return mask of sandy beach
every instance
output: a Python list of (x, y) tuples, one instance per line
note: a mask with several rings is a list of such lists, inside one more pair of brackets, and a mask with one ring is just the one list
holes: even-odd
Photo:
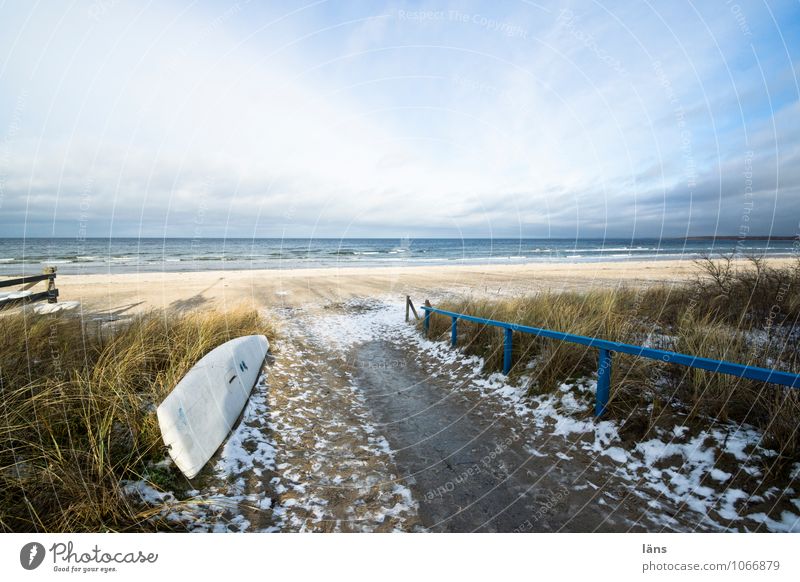
[[(332, 303), (358, 297), (410, 296), (419, 303), (427, 297), (450, 293), (508, 297), (548, 290), (553, 291), (679, 283), (692, 277), (699, 271), (692, 261), (622, 261), (613, 262), (470, 266), (345, 268), (184, 272), (72, 275), (59, 275), (57, 281), (61, 301), (80, 301), (85, 310), (122, 314), (151, 309), (189, 309), (201, 307), (222, 307), (245, 304), (255, 306), (297, 306)], [(773, 258), (769, 263), (778, 266), (789, 261)]]

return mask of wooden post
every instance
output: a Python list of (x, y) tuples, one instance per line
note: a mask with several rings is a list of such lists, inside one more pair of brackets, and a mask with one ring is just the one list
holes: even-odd
[(43, 274), (48, 275), (52, 275), (52, 277), (48, 278), (47, 281), (46, 291), (48, 295), (47, 299), (48, 303), (57, 303), (57, 293), (55, 285), (55, 281), (56, 267), (44, 267)]
[[(424, 321), (424, 329), (426, 337), (427, 337), (429, 333), (430, 321), (430, 311), (425, 310)], [(424, 303), (425, 307), (431, 307), (430, 301), (426, 299)]]
[(458, 317), (452, 317), (451, 328), (451, 346), (456, 348), (457, 342), (457, 325)]
[(410, 314), (413, 314), (416, 320), (419, 320), (419, 316), (409, 295), (406, 296), (405, 316), (405, 320), (407, 323), (410, 319)]
[(411, 301), (410, 296), (408, 302), (412, 314), (413, 314), (416, 320), (419, 320), (419, 316), (414, 306), (413, 301)]

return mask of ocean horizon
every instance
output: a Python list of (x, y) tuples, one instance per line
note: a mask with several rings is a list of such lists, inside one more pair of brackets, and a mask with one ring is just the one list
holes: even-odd
[(717, 256), (728, 254), (774, 258), (798, 256), (797, 240), (791, 237), (710, 237), (697, 236), (685, 238), (389, 238), (65, 238), (0, 238), (0, 275), (38, 274), (44, 266), (55, 266), (63, 274), (125, 273), (133, 272), (282, 269), (339, 267), (364, 267), (549, 263), (648, 260), (692, 260), (704, 255)]

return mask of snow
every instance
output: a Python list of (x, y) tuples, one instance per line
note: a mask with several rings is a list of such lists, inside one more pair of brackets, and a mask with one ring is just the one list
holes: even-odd
[(149, 482), (142, 480), (136, 481), (121, 481), (123, 493), (137, 498), (145, 504), (155, 506), (174, 502), (175, 498), (172, 492), (163, 492), (156, 489)]
[[(270, 368), (271, 381), (282, 388), (271, 393), (270, 426), (280, 443), (277, 454), (275, 491), (280, 491), (281, 499), (273, 514), (281, 530), (302, 531), (322, 529), (336, 531), (374, 531), (379, 528), (397, 529), (397, 524), (416, 517), (417, 503), (408, 487), (393, 474), (394, 452), (372, 418), (361, 389), (342, 362), (347, 360), (347, 352), (358, 342), (376, 337), (397, 315), (361, 303), (348, 307), (348, 314), (327, 312), (320, 315), (291, 313), (284, 326), (285, 338), (278, 343), (276, 352), (281, 354)], [(354, 500), (350, 506), (330, 507), (331, 494), (333, 499), (353, 495)]]
[(29, 296), (33, 294), (33, 291), (25, 290), (27, 291), (4, 292), (0, 292), (0, 301), (21, 298)]
[(732, 474), (713, 467), (709, 473), (712, 479), (717, 481), (722, 482), (729, 480), (732, 476)]
[[(264, 430), (269, 411), (266, 400), (266, 376), (262, 375), (257, 381), (240, 422), (225, 442), (214, 463), (210, 480), (201, 487), (186, 491), (184, 500), (178, 500), (173, 492), (161, 492), (146, 480), (124, 482), (123, 493), (134, 497), (142, 503), (159, 509), (158, 516), (176, 524), (181, 524), (191, 531), (206, 532), (249, 531), (253, 524), (243, 513), (244, 509), (268, 511), (273, 507), (273, 499), (268, 495), (261, 478), (264, 472), (274, 470), (276, 449), (268, 431)], [(153, 464), (153, 468), (164, 468), (173, 464), (168, 457), (161, 462)], [(254, 490), (252, 482), (261, 483)]]
[(63, 301), (65, 302), (39, 304), (34, 306), (34, 312), (37, 314), (50, 314), (70, 310), (77, 308), (81, 304), (77, 301)]
[(774, 520), (763, 513), (751, 514), (748, 517), (765, 525), (768, 530), (775, 532), (800, 532), (800, 516), (788, 511), (781, 512), (780, 520)]
[(627, 462), (628, 458), (627, 452), (623, 449), (619, 447), (609, 447), (602, 452), (602, 453), (618, 463), (623, 463)]
[(679, 426), (673, 426), (672, 431), (673, 438), (679, 439), (684, 437), (689, 431), (689, 427), (684, 425)]
[(749, 457), (745, 450), (747, 447), (760, 442), (762, 438), (758, 430), (743, 428), (731, 434), (726, 435), (725, 445), (725, 451), (731, 454), (739, 461), (746, 461)]
[(243, 421), (224, 443), (219, 459), (215, 466), (215, 471), (222, 476), (236, 475), (250, 469), (257, 476), (261, 476), (263, 470), (274, 468), (275, 454), (274, 442), (267, 438), (261, 424), (251, 422), (256, 418), (260, 418), (267, 413), (266, 398), (265, 394), (253, 394), (248, 402)]
[[(287, 340), (278, 344), (283, 353), (269, 372), (285, 376), (287, 393), (279, 407), (268, 391), (269, 379), (263, 379), (252, 396), (240, 425), (226, 442), (213, 469), (219, 485), (191, 492), (193, 505), (175, 507), (174, 496), (154, 489), (145, 482), (126, 482), (125, 492), (149, 504), (169, 508), (168, 518), (185, 522), (191, 516), (198, 531), (243, 531), (258, 527), (240, 508), (248, 506), (270, 514), (273, 525), (265, 531), (313, 529), (331, 519), (327, 500), (319, 495), (319, 484), (330, 487), (355, 487), (361, 496), (378, 495), (377, 507), (355, 502), (349, 509), (347, 525), (366, 532), (389, 519), (401, 521), (415, 517), (417, 506), (410, 489), (393, 475), (388, 483), (366, 473), (352, 450), (339, 452), (333, 444), (345, 434), (359, 443), (358, 452), (386, 467), (392, 466), (394, 452), (368, 414), (360, 388), (340, 365), (357, 343), (386, 338), (437, 363), (429, 368), (457, 389), (472, 392), (497, 404), (497, 413), (519, 421), (526, 451), (533, 457), (573, 462), (579, 452), (592, 460), (575, 489), (590, 487), (606, 494), (608, 479), (624, 483), (623, 492), (644, 501), (652, 529), (721, 531), (759, 527), (771, 531), (800, 531), (800, 501), (792, 498), (794, 510), (768, 511), (749, 509), (752, 505), (783, 495), (794, 495), (794, 491), (746, 489), (748, 481), (737, 480), (737, 474), (758, 480), (762, 469), (777, 453), (762, 446), (763, 433), (751, 426), (709, 421), (709, 428), (697, 432), (682, 424), (658, 430), (633, 446), (622, 442), (616, 422), (591, 417), (596, 381), (590, 378), (562, 384), (554, 393), (530, 396), (528, 392), (530, 377), (524, 374), (512, 382), (502, 374), (484, 372), (484, 360), (449, 347), (448, 342), (427, 340), (413, 325), (404, 322), (396, 303), (359, 301), (344, 305), (343, 311), (298, 318), (311, 345), (295, 344), (290, 327)], [(344, 385), (354, 417), (337, 421), (330, 417), (314, 431), (314, 443), (306, 449), (304, 466), (285, 447), (301, 449), (311, 423), (319, 423), (326, 415), (317, 393), (325, 381), (314, 368), (325, 364)], [(609, 494), (601, 503), (614, 507), (626, 501)], [(265, 481), (265, 473), (276, 474), (257, 492), (248, 483)], [(335, 468), (324, 454), (336, 450)], [(800, 462), (792, 470), (793, 479), (800, 478)], [(592, 473), (603, 482), (598, 485), (585, 478)], [(330, 526), (336, 531), (345, 524), (338, 520)], [(327, 362), (317, 360), (326, 352)], [(651, 338), (663, 344), (666, 338)]]
[[(696, 523), (696, 529), (729, 530), (734, 522), (741, 522), (745, 517), (761, 523), (770, 531), (791, 531), (800, 516), (786, 510), (778, 520), (747, 511), (748, 504), (757, 503), (761, 498), (753, 492), (729, 486), (735, 475), (716, 466), (718, 459), (727, 454), (739, 463), (738, 471), (756, 477), (761, 476), (760, 465), (778, 454), (761, 446), (763, 434), (754, 427), (709, 421), (711, 428), (692, 435), (689, 426), (678, 425), (631, 448), (621, 443), (616, 422), (591, 419), (591, 403), (581, 396), (594, 396), (596, 381), (589, 379), (560, 385), (555, 393), (536, 396), (527, 396), (528, 376), (521, 376), (515, 384), (500, 374), (483, 372), (483, 360), (465, 355), (444, 342), (431, 342), (415, 332), (409, 337), (401, 328), (393, 334), (407, 338), (442, 366), (457, 366), (466, 371), (470, 381), (462, 384), (465, 388), (478, 390), (482, 396), (495, 398), (505, 403), (507, 409), (531, 425), (526, 449), (534, 456), (548, 456), (537, 443), (556, 437), (563, 439), (564, 448), (554, 455), (564, 461), (576, 447), (596, 455), (593, 470), (609, 472), (634, 486), (632, 494), (646, 498), (649, 506), (658, 511), (649, 517), (665, 529), (686, 529), (670, 515), (670, 511), (691, 512), (697, 515), (684, 521)], [(672, 339), (667, 336), (653, 336), (652, 344), (668, 344)], [(613, 464), (601, 470), (600, 458), (608, 458)], [(800, 478), (800, 462), (794, 466), (795, 478)], [(533, 361), (525, 370), (536, 369)]]

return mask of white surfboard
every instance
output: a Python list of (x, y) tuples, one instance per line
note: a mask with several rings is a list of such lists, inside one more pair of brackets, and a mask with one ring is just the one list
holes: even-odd
[(224, 343), (207, 354), (189, 371), (157, 409), (157, 414), (163, 440), (173, 460), (187, 478), (193, 478), (202, 468), (224, 441), (243, 409), (258, 376), (269, 346), (267, 338), (261, 334), (237, 338)]

